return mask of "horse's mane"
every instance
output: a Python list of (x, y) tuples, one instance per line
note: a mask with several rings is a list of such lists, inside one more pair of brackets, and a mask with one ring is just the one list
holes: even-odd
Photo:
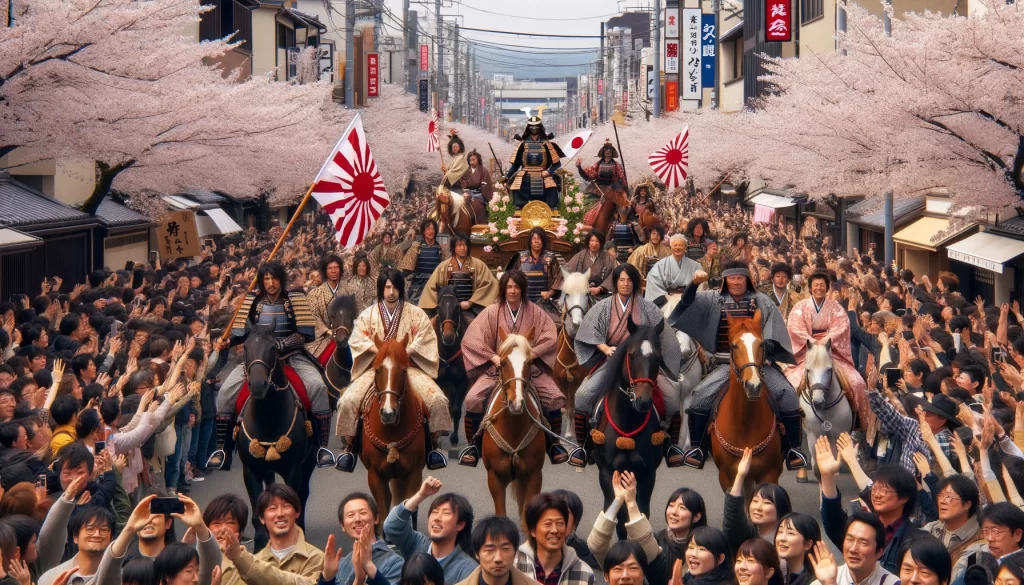
[(832, 356), (825, 346), (820, 344), (814, 344), (806, 354), (805, 369), (816, 369), (832, 367)]
[(404, 345), (400, 340), (392, 339), (384, 342), (378, 350), (372, 365), (374, 369), (378, 368), (386, 358), (391, 358), (396, 367), (403, 369), (408, 368), (410, 364), (409, 356)]
[(589, 280), (583, 273), (577, 272), (567, 273), (563, 281), (562, 286), (563, 297), (573, 294), (584, 294), (589, 292), (590, 285)]
[(336, 295), (327, 308), (329, 313), (334, 313), (347, 308), (352, 310), (355, 315), (357, 306), (355, 295), (351, 294), (347, 294), (343, 295)]
[(498, 346), (498, 356), (507, 356), (517, 348), (521, 349), (525, 352), (529, 359), (533, 359), (534, 353), (530, 343), (525, 336), (515, 334), (511, 334)]

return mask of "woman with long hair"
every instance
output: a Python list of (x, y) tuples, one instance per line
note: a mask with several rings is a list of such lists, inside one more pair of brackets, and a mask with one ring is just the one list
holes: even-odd
[(815, 580), (814, 574), (809, 561), (809, 556), (816, 543), (821, 541), (821, 529), (816, 519), (806, 514), (792, 512), (782, 517), (777, 529), (775, 537), (775, 549), (782, 565), (784, 581), (789, 585), (807, 585)]

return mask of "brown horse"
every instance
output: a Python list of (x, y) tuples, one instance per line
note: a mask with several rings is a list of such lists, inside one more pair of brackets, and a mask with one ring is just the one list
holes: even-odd
[(363, 434), (360, 458), (368, 473), (368, 485), (371, 495), (382, 509), (390, 509), (393, 504), (411, 497), (420, 488), (427, 452), (424, 419), (426, 410), (425, 405), (409, 383), (406, 371), (410, 366), (410, 360), (405, 348), (409, 341), (408, 334), (399, 340), (381, 341), (375, 334), (374, 341), (377, 351), (372, 367), (374, 371), (374, 388), (368, 393), (361, 412)]
[(743, 449), (750, 448), (754, 451), (750, 470), (743, 490), (745, 495), (762, 482), (777, 483), (783, 467), (780, 427), (762, 380), (760, 372), (764, 359), (761, 312), (757, 311), (752, 318), (728, 318), (730, 351), (730, 376), (728, 389), (720, 403), (715, 420), (711, 425), (713, 458), (719, 471), (719, 481), (723, 491), (728, 491), (732, 486)]
[(435, 212), (440, 226), (439, 233), (446, 234), (457, 234), (470, 235), (473, 224), (472, 211), (467, 198), (460, 194), (454, 194), (447, 189), (439, 188), (437, 192)]
[(544, 421), (540, 400), (530, 383), (531, 364), (534, 357), (532, 347), (533, 327), (523, 335), (509, 334), (499, 327), (500, 383), (496, 386), (490, 397), (481, 429), (484, 434), (482, 438), (482, 459), (488, 475), (488, 487), (493, 499), (495, 515), (506, 516), (506, 489), (512, 483), (520, 514), (521, 524), (525, 528), (525, 507), (527, 502), (542, 490), (542, 471), (546, 454), (544, 434), (538, 426)]
[(627, 193), (619, 187), (612, 186), (602, 189), (595, 184), (592, 186), (601, 192), (601, 198), (598, 204), (595, 218), (591, 224), (593, 230), (606, 235), (611, 226), (616, 214), (618, 207), (624, 205), (628, 207), (629, 203)]

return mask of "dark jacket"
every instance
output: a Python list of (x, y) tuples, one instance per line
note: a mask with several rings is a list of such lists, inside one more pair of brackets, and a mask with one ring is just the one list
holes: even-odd
[(677, 542), (669, 537), (667, 529), (664, 529), (656, 534), (656, 539), (663, 552), (667, 558), (667, 563), (671, 568), (677, 560), (683, 560), (685, 565), (685, 552), (690, 539), (688, 538), (681, 542)]
[[(830, 541), (837, 547), (841, 549), (845, 538), (848, 516), (842, 505), (842, 495), (837, 490), (837, 497), (833, 498), (821, 497), (821, 518), (825, 533)], [(926, 532), (912, 525), (909, 518), (904, 518), (901, 526), (886, 547), (879, 561), (883, 568), (895, 575), (899, 575), (898, 554), (902, 547), (916, 539), (931, 536)]]

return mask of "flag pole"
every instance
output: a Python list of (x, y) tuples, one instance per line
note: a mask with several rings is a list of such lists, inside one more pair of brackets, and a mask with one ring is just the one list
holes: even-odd
[(614, 120), (612, 120), (614, 133), (616, 140), (616, 144), (622, 168), (623, 175), (626, 185), (624, 186), (628, 197), (631, 197), (629, 189), (629, 185), (624, 158), (624, 154), (621, 147), (617, 130), (617, 126)]
[[(284, 243), (295, 223), (301, 215), (304, 208), (312, 197), (312, 192), (317, 182), (313, 182), (310, 186), (295, 211), (289, 222), (280, 236), (266, 261), (267, 262), (271, 261), (275, 256)], [(221, 337), (222, 341), (228, 339), (234, 322), (243, 304), (239, 304), (233, 314), (232, 318)], [(258, 272), (247, 287), (245, 293), (247, 296), (257, 284), (258, 280)]]
[[(329, 157), (322, 166), (315, 179), (310, 185), (284, 230), (280, 236), (266, 261), (271, 261), (283, 245), (288, 235), (312, 196), (313, 191), (324, 171), (332, 159)], [(349, 135), (354, 125), (360, 117), (358, 113), (353, 119), (331, 152), (337, 151), (339, 146)], [(227, 340), (230, 335), (232, 325), (240, 312), (242, 303), (235, 310), (229, 323), (221, 337), (221, 340)], [(246, 289), (245, 294), (249, 294), (258, 283), (258, 269), (257, 274), (251, 281)], [(286, 283), (282, 283), (283, 288)]]

